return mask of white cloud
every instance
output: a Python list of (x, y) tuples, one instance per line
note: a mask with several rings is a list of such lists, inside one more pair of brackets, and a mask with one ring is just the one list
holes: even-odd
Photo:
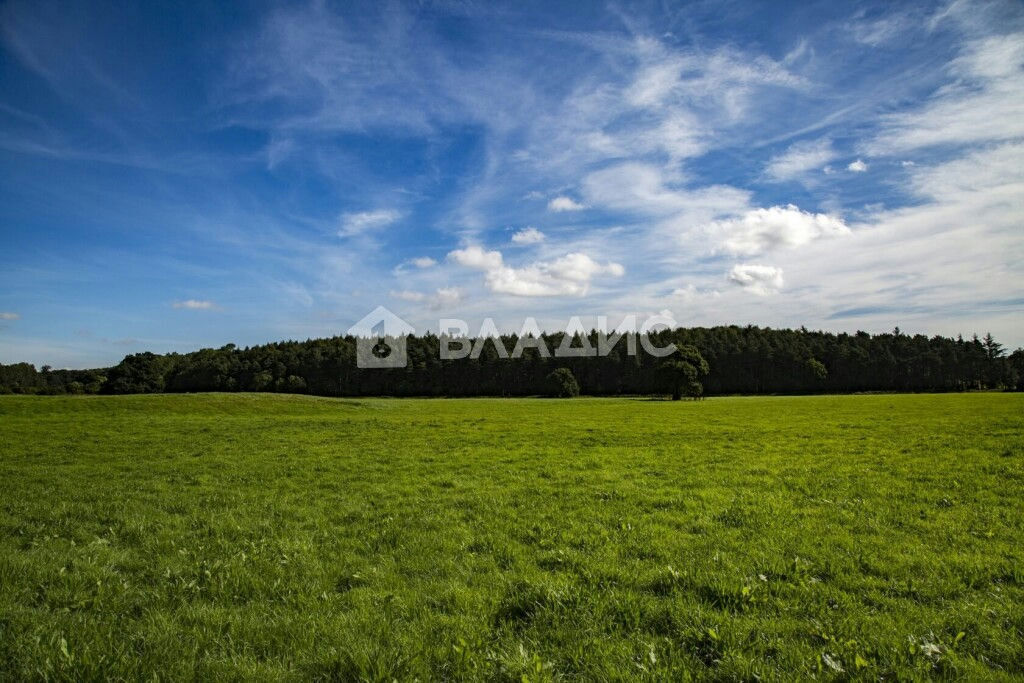
[(435, 295), (435, 301), (439, 307), (453, 305), (461, 301), (462, 297), (461, 291), (459, 289), (452, 287), (448, 287), (446, 288), (437, 288)]
[(390, 296), (409, 302), (421, 302), (426, 299), (426, 295), (420, 292), (408, 290), (403, 290), (399, 291), (393, 291), (389, 292)]
[(685, 303), (691, 303), (703, 297), (709, 297), (716, 298), (722, 296), (719, 291), (711, 289), (702, 289), (691, 283), (683, 287), (674, 289), (669, 293), (669, 298), (679, 300)]
[(12, 312), (0, 312), (0, 320), (17, 320), (21, 318), (20, 314)]
[(588, 202), (612, 209), (630, 211), (649, 216), (666, 216), (683, 213), (689, 218), (702, 218), (705, 222), (721, 215), (738, 213), (748, 207), (749, 192), (728, 186), (707, 186), (695, 189), (676, 188), (668, 185), (665, 171), (658, 167), (650, 164), (631, 162), (609, 167), (589, 174), (582, 185)]
[(1012, 33), (1003, 35), (992, 36), (970, 43), (964, 51), (950, 63), (949, 70), (954, 76), (965, 78), (976, 78), (992, 81), (1019, 78), (1024, 64), (1024, 33)]
[(814, 214), (800, 210), (797, 206), (790, 204), (785, 207), (777, 206), (748, 211), (740, 218), (718, 221), (709, 224), (705, 231), (729, 253), (744, 256), (751, 256), (782, 247), (792, 248), (801, 246), (818, 239), (847, 235), (851, 231), (841, 219), (825, 214)]
[(395, 222), (401, 218), (401, 213), (393, 209), (379, 209), (376, 210), (343, 214), (340, 219), (341, 227), (338, 234), (343, 237), (352, 237), (369, 231), (383, 228)]
[(684, 111), (676, 111), (667, 117), (653, 129), (641, 133), (632, 140), (633, 149), (660, 149), (666, 153), (671, 160), (676, 160), (699, 156), (706, 150), (708, 133), (694, 114)]
[(736, 264), (728, 273), (728, 280), (749, 292), (760, 296), (764, 296), (778, 292), (783, 286), (783, 269), (771, 266), (755, 264)]
[[(1024, 142), (1006, 144), (974, 152), (961, 158), (952, 160), (936, 166), (916, 168), (910, 184), (917, 195), (930, 198), (939, 202), (961, 201), (982, 192), (993, 198), (1011, 198), (1024, 182)], [(1007, 204), (1008, 209), (1021, 206), (1022, 197), (1018, 196), (1015, 201)]]
[(449, 255), (450, 259), (464, 266), (485, 271), (485, 286), (492, 292), (528, 297), (556, 296), (560, 295), (581, 296), (587, 293), (593, 279), (598, 276), (621, 277), (626, 272), (622, 265), (614, 262), (598, 263), (585, 254), (576, 252), (567, 254), (552, 261), (539, 261), (520, 268), (506, 266), (499, 251), (485, 251), (479, 247), (472, 246), (465, 249), (453, 251)]
[(940, 164), (926, 166), (922, 161), (905, 172), (909, 175), (908, 187), (919, 200), (910, 206), (875, 212), (854, 228), (838, 249), (836, 243), (821, 239), (797, 251), (777, 252), (772, 261), (786, 272), (787, 296), (777, 301), (786, 319), (812, 324), (882, 331), (896, 324), (929, 334), (983, 333), (990, 330), (998, 337), (1019, 339), (1020, 301), (1013, 293), (1024, 290), (1024, 242), (1020, 237), (1021, 218), (1024, 214), (1024, 143), (1010, 143), (980, 150)]
[(771, 180), (780, 181), (791, 180), (805, 174), (810, 171), (825, 167), (836, 155), (830, 139), (823, 140), (799, 142), (791, 146), (782, 154), (772, 158), (765, 167), (765, 176)]
[(743, 113), (755, 89), (770, 86), (794, 88), (802, 87), (807, 84), (801, 77), (792, 73), (782, 64), (764, 56), (751, 56), (730, 48), (724, 48), (708, 53), (673, 53), (666, 50), (656, 41), (640, 41), (640, 54), (646, 57), (647, 64), (640, 69), (635, 79), (624, 93), (627, 102), (638, 108), (656, 109), (668, 105), (688, 104), (702, 106), (715, 106), (733, 120)]
[(426, 270), (432, 268), (437, 265), (437, 260), (424, 256), (413, 258), (403, 261), (393, 268), (392, 274), (396, 276), (404, 276), (410, 274), (410, 267), (419, 270)]
[(533, 227), (528, 227), (516, 232), (511, 239), (513, 243), (522, 245), (538, 243), (544, 241), (545, 237), (544, 233)]
[(902, 15), (894, 15), (873, 21), (862, 21), (850, 23), (849, 29), (856, 41), (874, 47), (891, 41), (907, 31), (920, 25), (920, 19)]
[(683, 110), (659, 112), (663, 118), (655, 123), (623, 128), (615, 127), (582, 133), (579, 137), (580, 146), (592, 156), (605, 159), (634, 157), (650, 154), (663, 154), (670, 160), (675, 161), (698, 156), (708, 149), (709, 133), (693, 113)]
[(486, 272), (486, 284), (491, 291), (519, 296), (557, 296), (561, 295), (582, 296), (588, 292), (591, 281), (595, 276), (604, 275), (612, 277), (621, 277), (625, 271), (623, 266), (617, 263), (599, 264), (588, 256), (580, 253), (572, 253), (551, 262), (540, 262), (521, 268), (503, 267)]
[(957, 57), (946, 66), (951, 82), (941, 88), (922, 106), (916, 109), (891, 114), (883, 117), (882, 133), (863, 146), (865, 154), (884, 155), (940, 145), (966, 145), (974, 143), (1006, 141), (1024, 137), (1024, 33), (1012, 33), (969, 42)]
[(215, 310), (217, 307), (214, 302), (207, 300), (200, 300), (190, 299), (172, 303), (172, 307), (176, 309), (199, 310)]
[(437, 289), (434, 293), (430, 294), (409, 290), (393, 291), (389, 292), (390, 296), (408, 302), (425, 304), (432, 310), (436, 310), (446, 308), (458, 304), (462, 299), (461, 291), (457, 288), (453, 287), (443, 287)]
[(579, 211), (587, 207), (567, 196), (559, 196), (550, 200), (548, 204), (548, 210), (556, 212)]
[(464, 266), (480, 270), (494, 270), (502, 267), (503, 263), (502, 254), (498, 251), (486, 251), (478, 246), (474, 245), (458, 250), (454, 250), (448, 254), (448, 259)]
[(852, 162), (847, 166), (847, 170), (854, 172), (865, 172), (868, 170), (868, 166), (865, 162), (860, 159), (858, 159)]

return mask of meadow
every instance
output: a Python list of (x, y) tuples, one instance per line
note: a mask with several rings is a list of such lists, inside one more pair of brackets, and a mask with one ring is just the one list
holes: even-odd
[(516, 680), (715, 679), (1020, 679), (1024, 666), (1024, 394), (974, 394), (716, 398), (694, 403), (635, 399), (347, 400), (266, 394), (22, 397), (0, 395), (0, 679), (163, 679)]

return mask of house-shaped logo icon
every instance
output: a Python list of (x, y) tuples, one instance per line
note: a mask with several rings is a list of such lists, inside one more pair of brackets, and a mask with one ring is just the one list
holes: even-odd
[(348, 334), (356, 337), (356, 362), (358, 368), (390, 368), (405, 367), (407, 363), (407, 336), (416, 332), (413, 327), (383, 306), (379, 306), (348, 329)]

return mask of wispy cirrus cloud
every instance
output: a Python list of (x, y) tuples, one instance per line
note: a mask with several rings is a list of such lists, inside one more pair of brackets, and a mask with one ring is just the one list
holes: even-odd
[(459, 303), (463, 297), (462, 292), (456, 287), (439, 287), (434, 292), (428, 293), (412, 290), (391, 291), (389, 295), (395, 298), (406, 302), (424, 304), (432, 310), (440, 310), (449, 309)]
[(947, 64), (948, 81), (920, 106), (882, 116), (880, 134), (862, 145), (865, 153), (881, 156), (938, 146), (960, 146), (982, 143), (1007, 141), (1024, 137), (1024, 31), (970, 40), (963, 47), (959, 55)]
[(213, 301), (205, 300), (188, 299), (172, 303), (172, 307), (176, 309), (209, 311), (218, 310), (218, 306)]
[(837, 154), (832, 145), (832, 141), (828, 139), (796, 142), (783, 153), (770, 159), (765, 168), (764, 173), (768, 179), (778, 182), (791, 180), (799, 178), (812, 171), (821, 172), (829, 162), (836, 158)]
[(402, 216), (400, 211), (393, 209), (375, 209), (377, 210), (343, 213), (339, 220), (340, 226), (339, 235), (345, 237), (352, 237), (384, 228), (398, 221)]

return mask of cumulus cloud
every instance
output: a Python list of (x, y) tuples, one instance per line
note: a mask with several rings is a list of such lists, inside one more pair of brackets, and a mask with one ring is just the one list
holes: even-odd
[(794, 179), (811, 171), (825, 167), (836, 155), (830, 139), (823, 140), (799, 142), (791, 146), (783, 153), (770, 159), (765, 168), (765, 175), (768, 179), (776, 181), (785, 181)]
[(503, 263), (502, 254), (498, 251), (486, 251), (478, 246), (474, 245), (463, 249), (451, 251), (448, 255), (449, 259), (463, 266), (480, 270), (494, 270), (502, 267)]
[(860, 159), (858, 159), (852, 162), (847, 166), (847, 170), (854, 172), (865, 172), (868, 170), (868, 166), (865, 162)]
[(783, 286), (783, 269), (772, 266), (756, 264), (736, 264), (729, 272), (727, 277), (730, 282), (741, 287), (748, 292), (761, 296), (773, 294), (779, 291)]
[(217, 307), (214, 302), (207, 300), (202, 300), (189, 299), (172, 303), (172, 307), (176, 309), (199, 310), (215, 310)]
[(8, 320), (8, 321), (20, 319), (20, 314), (12, 312), (0, 312), (0, 320)]
[(549, 211), (558, 212), (579, 211), (587, 208), (582, 204), (567, 196), (559, 196), (549, 200), (548, 207)]
[(505, 265), (501, 253), (497, 251), (484, 251), (481, 247), (472, 246), (465, 249), (451, 252), (450, 259), (461, 265), (485, 271), (485, 284), (491, 292), (530, 297), (557, 296), (561, 295), (582, 296), (588, 292), (592, 280), (597, 276), (620, 277), (626, 272), (622, 265), (614, 262), (600, 263), (583, 253), (573, 252), (552, 261), (540, 261), (518, 268)]
[(740, 218), (712, 222), (707, 227), (707, 232), (716, 240), (720, 241), (722, 248), (733, 255), (751, 256), (782, 247), (789, 248), (798, 247), (819, 239), (847, 235), (850, 231), (846, 224), (839, 218), (825, 214), (814, 214), (800, 210), (797, 206), (790, 204), (785, 207), (777, 206), (748, 211)]
[(511, 238), (513, 243), (522, 245), (539, 243), (545, 240), (545, 234), (533, 227), (527, 227), (515, 233)]
[(379, 209), (368, 211), (342, 214), (340, 221), (341, 227), (338, 234), (343, 237), (352, 237), (369, 231), (383, 228), (395, 222), (401, 218), (401, 213), (393, 209)]

